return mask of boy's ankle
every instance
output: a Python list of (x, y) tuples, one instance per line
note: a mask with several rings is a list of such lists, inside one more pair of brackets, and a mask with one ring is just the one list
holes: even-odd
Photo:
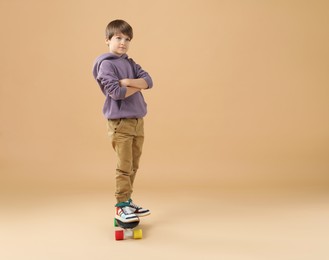
[(115, 207), (122, 207), (129, 206), (129, 202), (128, 201), (124, 201), (122, 202), (117, 202), (119, 203), (115, 204)]

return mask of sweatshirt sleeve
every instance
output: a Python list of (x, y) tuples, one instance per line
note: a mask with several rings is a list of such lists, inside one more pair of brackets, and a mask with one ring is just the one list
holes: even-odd
[(115, 72), (115, 69), (109, 60), (104, 60), (101, 64), (98, 71), (97, 80), (102, 90), (105, 95), (108, 95), (115, 100), (123, 100), (125, 97), (127, 90), (128, 89), (124, 86), (120, 86), (119, 79)]
[(136, 74), (136, 78), (142, 78), (147, 82), (148, 88), (152, 88), (153, 86), (153, 82), (151, 77), (147, 72), (142, 69), (140, 65), (137, 64), (133, 61), (132, 60), (134, 68)]

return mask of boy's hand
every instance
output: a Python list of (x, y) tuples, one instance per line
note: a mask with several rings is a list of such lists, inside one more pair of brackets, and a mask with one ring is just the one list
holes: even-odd
[(120, 81), (119, 79), (120, 86), (126, 86), (126, 88), (129, 84), (128, 83), (128, 79), (121, 79)]

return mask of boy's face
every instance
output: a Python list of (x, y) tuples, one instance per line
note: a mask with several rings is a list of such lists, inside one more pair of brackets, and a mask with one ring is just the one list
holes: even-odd
[(109, 52), (117, 55), (120, 56), (124, 54), (128, 51), (131, 38), (130, 40), (129, 36), (128, 36), (121, 33), (116, 33), (112, 38), (108, 40), (107, 38), (106, 43), (109, 47)]

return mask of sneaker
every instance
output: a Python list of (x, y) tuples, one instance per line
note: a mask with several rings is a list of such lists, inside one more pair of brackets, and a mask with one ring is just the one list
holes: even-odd
[(115, 218), (125, 223), (136, 222), (134, 221), (139, 221), (138, 215), (134, 214), (134, 210), (129, 206), (128, 207), (128, 203), (124, 202), (122, 203), (118, 203), (115, 208)]
[(133, 203), (131, 199), (130, 198), (127, 202), (129, 203), (129, 207), (131, 208), (135, 215), (138, 215), (136, 216), (141, 217), (146, 216), (150, 214), (150, 210), (149, 209), (145, 209)]

